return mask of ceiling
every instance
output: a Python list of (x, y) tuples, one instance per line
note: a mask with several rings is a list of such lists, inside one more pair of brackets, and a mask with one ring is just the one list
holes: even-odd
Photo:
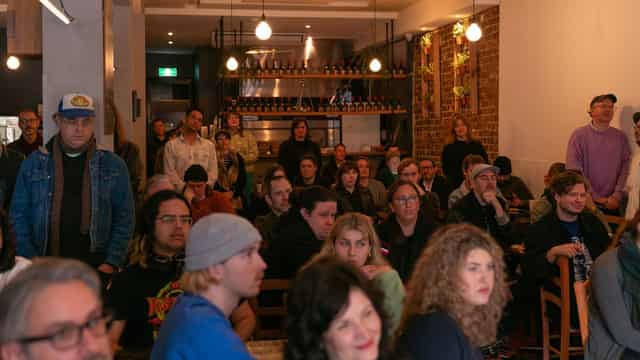
[[(233, 0), (233, 28), (229, 21), (231, 0), (144, 0), (146, 19), (146, 40), (148, 48), (187, 47), (208, 46), (212, 44), (212, 35), (219, 26), (220, 17), (224, 15), (225, 31), (230, 32), (234, 29), (238, 31), (241, 23), (243, 32), (252, 33), (260, 19), (262, 5), (261, 0)], [(271, 45), (278, 45), (278, 38), (289, 44), (292, 35), (308, 34), (317, 39), (359, 39), (368, 38), (373, 40), (372, 31), (374, 12), (374, 0), (265, 0), (265, 14), (275, 36), (267, 43)], [(376, 0), (378, 41), (384, 39), (385, 22), (397, 18), (398, 12), (418, 0)], [(248, 34), (242, 39), (244, 45), (263, 45), (255, 37)], [(175, 33), (171, 40), (175, 43), (170, 46), (168, 32)], [(225, 38), (225, 44), (230, 44), (232, 37)], [(310, 25), (311, 29), (306, 29), (304, 25)]]

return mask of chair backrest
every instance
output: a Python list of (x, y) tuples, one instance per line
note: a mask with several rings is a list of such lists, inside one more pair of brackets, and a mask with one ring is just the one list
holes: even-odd
[[(563, 256), (559, 256), (556, 261), (560, 271), (559, 276), (552, 279), (552, 283), (559, 288), (559, 297), (556, 292), (549, 291), (542, 287), (540, 289), (540, 295), (542, 316), (543, 348), (543, 359), (546, 360), (550, 359), (550, 352), (559, 356), (561, 360), (568, 360), (570, 352), (570, 312), (569, 259)], [(548, 314), (547, 307), (549, 303), (553, 304), (560, 309), (560, 346), (557, 348), (551, 345), (551, 338), (554, 337), (550, 333)]]
[[(291, 284), (290, 280), (286, 279), (268, 279), (262, 281), (261, 289), (261, 293), (255, 297), (248, 300), (256, 316), (256, 329), (254, 332), (254, 338), (258, 340), (263, 339), (281, 339), (286, 338), (284, 326), (284, 319), (287, 314), (287, 294)], [(266, 318), (274, 319), (275, 325), (267, 328), (264, 325)]]
[(618, 246), (621, 237), (624, 232), (627, 228), (628, 222), (624, 217), (608, 215), (603, 216), (610, 225), (614, 225), (611, 227), (616, 229), (614, 230), (609, 248), (614, 248)]
[(579, 281), (573, 283), (576, 299), (578, 312), (580, 332), (583, 347), (584, 345), (585, 347), (588, 336), (588, 301), (590, 294), (590, 280), (588, 280), (583, 282)]

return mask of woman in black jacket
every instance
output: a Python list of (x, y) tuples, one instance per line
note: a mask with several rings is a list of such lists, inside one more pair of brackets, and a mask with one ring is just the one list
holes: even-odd
[(407, 181), (399, 180), (390, 187), (388, 194), (389, 203), (392, 213), (384, 222), (377, 226), (377, 231), (383, 247), (388, 251), (388, 259), (390, 263), (399, 274), (403, 282), (407, 281), (413, 269), (414, 265), (435, 227), (434, 223), (428, 222), (420, 208), (419, 192), (415, 184)]
[(351, 212), (358, 212), (368, 216), (375, 220), (376, 212), (372, 194), (369, 189), (360, 187), (359, 184), (359, 170), (355, 163), (351, 162), (344, 162), (339, 168), (336, 175), (336, 186), (335, 191), (338, 198), (338, 213), (341, 214)]
[(278, 159), (278, 163), (284, 167), (287, 178), (292, 182), (299, 170), (299, 164), (303, 156), (310, 154), (314, 156), (318, 161), (317, 168), (322, 169), (320, 147), (310, 139), (308, 122), (304, 119), (297, 119), (292, 122), (290, 138), (282, 143), (279, 148)]
[(456, 117), (453, 122), (451, 132), (451, 138), (450, 143), (445, 146), (443, 150), (441, 162), (444, 173), (452, 189), (458, 188), (464, 179), (462, 171), (462, 163), (464, 158), (470, 154), (474, 154), (482, 156), (486, 163), (488, 163), (488, 156), (482, 144), (474, 139), (471, 134), (471, 128), (468, 122), (461, 117)]

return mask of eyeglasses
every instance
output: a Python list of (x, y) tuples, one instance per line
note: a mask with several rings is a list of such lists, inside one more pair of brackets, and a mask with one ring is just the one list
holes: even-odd
[(83, 334), (85, 329), (89, 330), (92, 336), (100, 337), (105, 335), (111, 325), (112, 315), (110, 314), (104, 314), (88, 320), (86, 323), (78, 325), (68, 325), (57, 331), (48, 335), (28, 337), (18, 340), (18, 342), (27, 344), (30, 343), (44, 341), (49, 341), (54, 348), (62, 351), (71, 349), (79, 345), (83, 339)]
[(481, 175), (476, 177), (476, 179), (478, 179), (482, 181), (488, 182), (489, 181), (497, 181), (497, 178), (494, 174), (493, 176), (487, 175)]
[(159, 216), (155, 219), (162, 221), (161, 222), (166, 225), (175, 224), (179, 221), (182, 225), (191, 225), (193, 221), (192, 217), (190, 216), (165, 215), (161, 215), (163, 216)]
[(406, 197), (399, 197), (392, 200), (396, 202), (398, 202), (397, 203), (406, 207), (406, 206), (411, 205), (416, 205), (419, 200), (418, 196), (410, 196)]

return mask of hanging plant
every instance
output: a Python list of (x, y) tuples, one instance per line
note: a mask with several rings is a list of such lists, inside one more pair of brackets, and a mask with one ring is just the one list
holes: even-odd
[(432, 44), (432, 33), (430, 32), (426, 33), (421, 37), (421, 38), (420, 42), (423, 48), (430, 48)]
[(461, 21), (459, 21), (455, 24), (454, 24), (452, 32), (454, 38), (460, 37), (464, 35), (465, 31), (465, 26), (463, 22)]
[(454, 86), (453, 88), (453, 92), (456, 98), (463, 98), (470, 94), (470, 89), (468, 85), (461, 85), (459, 86)]
[(453, 64), (454, 68), (458, 68), (466, 64), (470, 57), (470, 54), (468, 50), (465, 50), (454, 54), (454, 60)]
[(418, 71), (419, 75), (428, 75), (433, 74), (433, 67), (431, 63), (424, 65), (419, 67)]

